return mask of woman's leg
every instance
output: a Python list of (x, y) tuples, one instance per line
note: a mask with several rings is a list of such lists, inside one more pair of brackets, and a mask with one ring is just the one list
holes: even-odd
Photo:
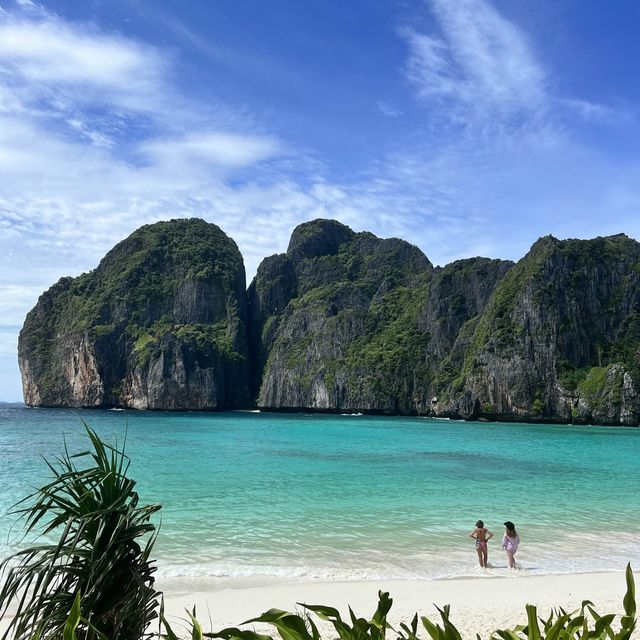
[(484, 566), (486, 569), (488, 565), (488, 545), (486, 542), (483, 546)]
[(510, 569), (515, 567), (514, 555), (512, 551), (508, 550), (506, 550), (507, 555), (508, 559), (508, 565)]
[(476, 549), (478, 557), (480, 567), (484, 567), (483, 562), (482, 548), (480, 545), (476, 545)]

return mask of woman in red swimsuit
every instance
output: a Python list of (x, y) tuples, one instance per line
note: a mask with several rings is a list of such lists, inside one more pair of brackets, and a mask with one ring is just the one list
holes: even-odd
[(475, 546), (478, 557), (480, 567), (487, 568), (488, 556), (488, 546), (487, 544), (488, 540), (492, 538), (494, 534), (483, 526), (485, 525), (481, 519), (476, 522), (476, 528), (468, 536), (475, 540)]

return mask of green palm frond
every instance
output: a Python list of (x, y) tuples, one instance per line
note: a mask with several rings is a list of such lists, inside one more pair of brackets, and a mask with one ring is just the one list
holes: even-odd
[(83, 616), (73, 633), (81, 640), (92, 640), (102, 637), (136, 640), (144, 637), (148, 624), (156, 615), (159, 594), (153, 588), (155, 567), (149, 558), (158, 533), (150, 518), (160, 509), (159, 505), (140, 506), (134, 481), (127, 477), (130, 462), (123, 449), (105, 444), (93, 429), (84, 424), (92, 448), (79, 454), (71, 454), (65, 442), (63, 453), (52, 463), (45, 460), (54, 476), (52, 480), (16, 505), (16, 512), (23, 520), (26, 534), (57, 535), (58, 542), (51, 544), (41, 543), (22, 550), (0, 563), (0, 578), (4, 583), (0, 592), (0, 618), (12, 603), (16, 613), (2, 639), (26, 640), (33, 637), (65, 638), (65, 627), (81, 592)]

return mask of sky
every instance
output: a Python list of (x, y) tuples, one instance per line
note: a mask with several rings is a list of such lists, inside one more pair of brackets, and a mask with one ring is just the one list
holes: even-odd
[(586, 238), (623, 232), (640, 240), (640, 85), (638, 79), (640, 4), (634, 0), (317, 0), (63, 0), (0, 0), (0, 401), (22, 399), (16, 352), (19, 328), (40, 294), (61, 277), (93, 269), (107, 250), (142, 224), (180, 217), (201, 217), (218, 225), (240, 245), (250, 282), (262, 257), (285, 250), (295, 225), (319, 217), (337, 219), (358, 231), (368, 230), (382, 237), (400, 237), (418, 245), (435, 265), (477, 255), (518, 260), (540, 235)]

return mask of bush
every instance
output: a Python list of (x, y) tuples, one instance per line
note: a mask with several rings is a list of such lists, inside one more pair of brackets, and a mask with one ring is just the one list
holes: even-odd
[[(17, 604), (16, 612), (3, 639), (25, 640), (35, 638), (75, 638), (76, 628), (82, 639), (138, 640), (143, 637), (150, 621), (157, 616), (158, 594), (153, 588), (155, 568), (149, 558), (156, 538), (156, 530), (149, 518), (160, 509), (159, 505), (139, 506), (135, 482), (127, 477), (129, 462), (123, 450), (105, 445), (93, 430), (85, 426), (93, 450), (71, 456), (66, 446), (55, 464), (47, 463), (54, 476), (52, 481), (16, 505), (16, 512), (24, 519), (27, 534), (40, 530), (42, 534), (58, 533), (59, 541), (54, 544), (41, 544), (27, 548), (4, 560), (0, 566), (0, 578), (6, 578), (0, 594), (0, 618), (4, 615), (12, 602)], [(147, 539), (142, 548), (138, 541), (143, 537)], [(80, 618), (80, 605), (85, 616)]]

